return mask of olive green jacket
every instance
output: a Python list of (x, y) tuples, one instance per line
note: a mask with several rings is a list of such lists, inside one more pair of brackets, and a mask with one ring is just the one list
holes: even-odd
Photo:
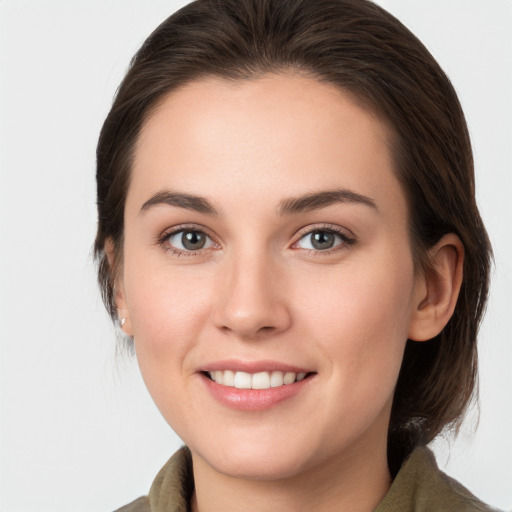
[[(489, 512), (493, 510), (473, 496), (467, 489), (438, 469), (435, 459), (431, 451), (426, 448), (417, 448), (401, 468), (384, 499), (373, 512)], [(117, 512), (188, 512), (190, 500), (193, 490), (192, 460), (189, 448), (183, 447), (169, 460), (159, 473), (153, 483), (148, 497), (142, 497), (116, 511)]]

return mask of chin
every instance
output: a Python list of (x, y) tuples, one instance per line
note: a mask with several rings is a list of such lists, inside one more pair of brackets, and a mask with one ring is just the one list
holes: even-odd
[(252, 480), (279, 480), (289, 478), (306, 469), (314, 464), (313, 455), (308, 457), (308, 453), (314, 454), (302, 443), (271, 442), (273, 443), (249, 442), (239, 443), (230, 442), (227, 448), (220, 445), (206, 447), (206, 449), (195, 451), (193, 446), (192, 451), (199, 455), (206, 463), (216, 471), (228, 477)]
[(216, 471), (224, 475), (234, 478), (258, 481), (275, 481), (290, 478), (301, 472), (302, 466), (299, 461), (287, 460), (277, 457), (268, 457), (260, 455), (249, 458), (241, 458), (237, 456), (232, 458), (222, 457), (222, 460), (214, 461), (211, 463), (207, 461)]

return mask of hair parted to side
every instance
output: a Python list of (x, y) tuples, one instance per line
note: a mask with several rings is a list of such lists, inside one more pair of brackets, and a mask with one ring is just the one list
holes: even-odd
[[(463, 243), (465, 252), (463, 284), (453, 317), (443, 331), (428, 343), (408, 341), (395, 393), (388, 439), (388, 459), (391, 472), (395, 474), (403, 460), (417, 444), (427, 444), (445, 427), (458, 425), (475, 390), (477, 363), (476, 336), (487, 298), (491, 248), (475, 202), (473, 162), (470, 141), (463, 113), (451, 83), (422, 43), (394, 17), (368, 0), (197, 0), (173, 14), (151, 34), (134, 57), (102, 129), (97, 150), (97, 198), (99, 222), (94, 252), (99, 263), (98, 275), (104, 301), (113, 320), (117, 317), (114, 295), (114, 277), (122, 263), (123, 217), (134, 147), (143, 124), (162, 97), (180, 86), (203, 77), (214, 76), (232, 80), (254, 79), (266, 73), (299, 72), (339, 87), (383, 119), (394, 134), (393, 147), (396, 171), (408, 201), (411, 243), (417, 269), (424, 271), (428, 265), (427, 252), (443, 235), (451, 232), (457, 234)], [(115, 263), (111, 269), (105, 251), (106, 240), (113, 242)]]

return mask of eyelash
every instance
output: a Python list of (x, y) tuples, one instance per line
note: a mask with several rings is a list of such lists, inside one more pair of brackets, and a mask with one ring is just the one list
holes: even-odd
[(320, 257), (322, 256), (326, 256), (344, 249), (348, 246), (354, 245), (357, 241), (355, 236), (336, 226), (329, 224), (323, 224), (325, 225), (314, 226), (313, 228), (309, 227), (299, 233), (297, 240), (291, 247), (295, 246), (304, 238), (318, 232), (331, 234), (341, 239), (342, 242), (332, 248), (324, 250), (312, 249), (304, 249), (311, 255)]
[(182, 225), (164, 232), (157, 240), (158, 245), (162, 246), (164, 250), (172, 252), (172, 256), (183, 257), (194, 257), (202, 254), (202, 249), (194, 251), (193, 250), (185, 251), (171, 246), (168, 242), (171, 237), (181, 233), (185, 233), (189, 232), (194, 233), (201, 233), (211, 240), (215, 245), (219, 245), (212, 236), (205, 231), (205, 229), (194, 225)]
[[(341, 243), (329, 249), (324, 250), (312, 249), (304, 249), (310, 254), (317, 256), (323, 256), (331, 254), (352, 245), (357, 241), (356, 237), (333, 225), (318, 225), (320, 226), (309, 227), (300, 232), (296, 240), (292, 245), (292, 249), (297, 250), (301, 248), (294, 248), (302, 239), (315, 233), (319, 232), (331, 234), (341, 239)], [(193, 233), (201, 233), (210, 239), (215, 245), (219, 245), (214, 238), (203, 228), (192, 225), (184, 225), (173, 228), (171, 231), (165, 231), (157, 240), (158, 245), (162, 246), (165, 251), (171, 251), (173, 256), (180, 257), (192, 257), (202, 255), (203, 249), (185, 251), (171, 246), (168, 242), (170, 238), (180, 233), (192, 232)]]

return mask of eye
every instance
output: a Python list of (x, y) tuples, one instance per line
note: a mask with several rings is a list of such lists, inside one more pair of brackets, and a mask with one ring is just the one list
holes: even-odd
[(294, 247), (307, 250), (321, 251), (326, 252), (337, 248), (345, 244), (353, 244), (354, 239), (341, 232), (331, 229), (317, 229), (304, 234), (294, 245)]
[(164, 238), (164, 242), (177, 252), (192, 252), (213, 247), (215, 244), (213, 240), (205, 233), (203, 231), (190, 229), (183, 229), (167, 234)]

